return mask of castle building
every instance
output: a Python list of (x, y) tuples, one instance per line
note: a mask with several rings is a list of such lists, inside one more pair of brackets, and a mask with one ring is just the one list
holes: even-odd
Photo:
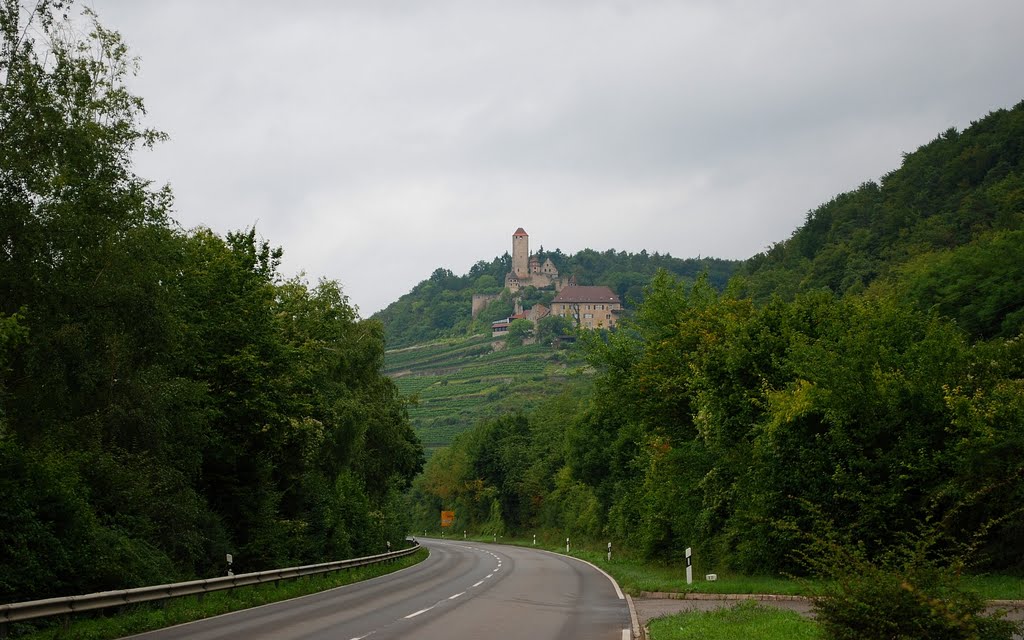
[[(498, 336), (504, 334), (513, 320), (523, 318), (532, 320), (536, 326), (540, 318), (552, 314), (570, 318), (577, 327), (591, 329), (609, 329), (615, 327), (623, 307), (620, 298), (608, 286), (577, 286), (574, 276), (562, 278), (550, 257), (541, 262), (539, 256), (529, 254), (529, 235), (520, 227), (513, 233), (512, 268), (505, 278), (505, 287), (513, 294), (528, 286), (544, 289), (554, 288), (556, 294), (549, 309), (543, 305), (535, 305), (531, 310), (523, 311), (519, 296), (512, 296), (516, 303), (515, 315), (492, 323), (492, 336)], [(474, 318), (498, 296), (489, 294), (473, 294), (472, 313)]]
[(529, 236), (521, 226), (514, 233), (512, 237), (512, 273), (519, 278), (525, 278), (529, 276), (529, 270), (528, 263), (530, 255), (529, 250)]
[(554, 287), (556, 291), (560, 290), (565, 284), (553, 262), (548, 257), (542, 264), (538, 256), (529, 254), (529, 236), (521, 226), (514, 233), (512, 237), (512, 270), (506, 275), (505, 286), (513, 293), (528, 286), (539, 288), (545, 288)]
[(523, 319), (530, 320), (536, 327), (540, 319), (550, 315), (551, 312), (549, 308), (540, 304), (536, 304), (530, 309), (525, 311), (521, 311), (507, 318), (492, 322), (492, 337), (498, 337), (507, 333), (510, 323), (517, 319)]
[(612, 328), (616, 325), (622, 306), (620, 298), (608, 286), (571, 286), (561, 289), (552, 301), (551, 308), (551, 314), (572, 318), (577, 327), (591, 329)]

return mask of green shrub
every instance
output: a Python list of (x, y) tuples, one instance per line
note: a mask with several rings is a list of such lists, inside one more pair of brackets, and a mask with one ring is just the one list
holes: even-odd
[(961, 576), (964, 565), (964, 547), (944, 541), (939, 527), (931, 525), (906, 535), (904, 541), (873, 558), (862, 543), (843, 542), (832, 532), (823, 536), (813, 535), (809, 551), (800, 555), (805, 563), (826, 580), (813, 598), (816, 615), (826, 638), (833, 640), (914, 640), (924, 638), (932, 640), (1010, 640), (1023, 626), (1004, 619), (1002, 613), (986, 614), (983, 596), (964, 587)]

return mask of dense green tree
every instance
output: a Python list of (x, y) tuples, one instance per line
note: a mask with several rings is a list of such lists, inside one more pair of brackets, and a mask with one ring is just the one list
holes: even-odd
[[(197, 530), (205, 512), (200, 498), (192, 485), (205, 425), (205, 393), (201, 385), (176, 374), (176, 349), (182, 334), (173, 312), (178, 237), (167, 216), (169, 193), (153, 190), (130, 170), (133, 150), (158, 141), (162, 135), (138, 126), (143, 102), (126, 91), (122, 83), (133, 67), (118, 36), (93, 21), (87, 41), (67, 40), (50, 3), (38, 3), (33, 12), (23, 11), (16, 2), (5, 2), (0, 10), (2, 85), (0, 96), (0, 204), (0, 304), (2, 313), (17, 312), (26, 338), (12, 350), (3, 409), (12, 448), (19, 449), (27, 492), (38, 496), (52, 493), (45, 485), (58, 469), (70, 491), (58, 491), (62, 512), (82, 513), (82, 503), (90, 507), (62, 541), (62, 529), (51, 527), (43, 502), (24, 501), (22, 515), (52, 532), (71, 566), (59, 584), (69, 591), (97, 585), (118, 571), (135, 584), (165, 572), (172, 558), (183, 573), (190, 573), (201, 552)], [(99, 547), (113, 560), (106, 567), (88, 560)], [(29, 34), (39, 26), (48, 34), (43, 51)], [(33, 589), (45, 588), (46, 582), (33, 582)]]
[(718, 293), (703, 280), (688, 286), (664, 272), (654, 279), (639, 310), (616, 333), (584, 336), (591, 363), (599, 371), (590, 397), (554, 417), (550, 408), (529, 417), (530, 430), (515, 429), (510, 418), (487, 421), (455, 443), (463, 472), (447, 486), (471, 488), (475, 502), (467, 526), (493, 520), (493, 500), (499, 504), (502, 525), (515, 532), (531, 526), (581, 536), (610, 535), (654, 558), (671, 559), (693, 546), (708, 567), (752, 572), (801, 571), (793, 553), (807, 543), (803, 533), (824, 517), (870, 554), (894, 548), (921, 522), (946, 517), (949, 538), (962, 541), (988, 529), (995, 533), (986, 548), (989, 566), (1018, 567), (1022, 556), (1013, 542), (1024, 521), (1017, 508), (1024, 482), (1018, 451), (1021, 445), (1019, 339), (972, 345), (957, 325), (884, 290), (842, 298), (824, 289), (757, 307), (751, 300)]
[[(987, 568), (1022, 570), (1024, 475), (1024, 404), (1022, 336), (1024, 263), (1024, 105), (993, 112), (964, 131), (948, 130), (904, 159), (902, 168), (815, 208), (791, 238), (750, 259), (726, 288), (712, 274), (692, 280), (669, 268), (650, 275), (651, 265), (666, 266), (664, 256), (584, 250), (573, 256), (547, 251), (563, 273), (573, 273), (581, 284), (611, 283), (620, 294), (644, 284), (637, 306), (615, 331), (579, 336), (595, 375), (588, 394), (554, 417), (547, 404), (530, 417), (526, 442), (502, 439), (497, 417), (454, 445), (461, 470), (447, 491), (465, 496), (471, 523), (498, 522), (513, 532), (529, 526), (563, 534), (613, 537), (652, 557), (670, 561), (692, 546), (706, 568), (762, 572), (806, 570), (795, 558), (808, 549), (808, 533), (824, 521), (866, 558), (900, 553), (908, 534), (927, 522), (941, 527), (944, 548), (934, 548), (920, 566), (934, 566), (942, 555), (965, 544), (982, 552), (974, 561)], [(508, 443), (526, 463), (504, 464), (500, 453)], [(423, 485), (417, 496), (427, 499), (439, 485)]]
[(134, 64), (118, 35), (103, 28), (88, 11), (92, 32), (79, 42), (62, 14), (64, 2), (39, 2), (29, 11), (8, 0), (0, 8), (0, 256), (0, 496), (0, 588), (1, 601), (128, 587), (220, 573), (224, 551), (234, 552), (238, 571), (378, 551), (407, 532), (400, 493), (422, 466), (423, 454), (393, 383), (381, 375), (384, 330), (377, 321), (361, 321), (336, 282), (281, 281), (277, 269), (282, 253), (250, 229), (221, 237), (203, 228), (185, 234), (168, 216), (172, 195), (135, 175), (130, 161), (135, 150), (163, 138), (138, 124), (144, 105), (124, 87)]
[(825, 287), (837, 293), (858, 293), (879, 280), (907, 287), (923, 309), (936, 305), (945, 314), (960, 321), (973, 337), (1012, 336), (1019, 328), (1020, 292), (1007, 283), (1020, 281), (1011, 272), (1001, 279), (992, 275), (1019, 262), (1019, 233), (1024, 226), (1024, 172), (1021, 139), (1024, 135), (1024, 101), (1008, 110), (996, 110), (961, 132), (952, 128), (904, 158), (902, 167), (885, 175), (880, 184), (869, 182), (809, 212), (804, 224), (788, 239), (749, 259), (740, 271), (747, 276), (747, 289), (758, 301), (766, 301), (774, 294), (789, 300), (799, 292)]
[(573, 333), (573, 321), (564, 316), (550, 314), (540, 319), (537, 324), (536, 335), (538, 342), (545, 345), (552, 345), (557, 338), (569, 335)]
[(907, 263), (901, 270), (901, 277), (908, 295), (923, 308), (934, 308), (945, 316), (952, 318), (972, 335), (984, 338), (999, 336), (1009, 338), (1024, 330), (1024, 230), (988, 232), (957, 248), (923, 254)]
[(510, 321), (506, 337), (507, 343), (511, 346), (521, 346), (524, 340), (533, 334), (533, 325), (532, 321), (520, 318)]

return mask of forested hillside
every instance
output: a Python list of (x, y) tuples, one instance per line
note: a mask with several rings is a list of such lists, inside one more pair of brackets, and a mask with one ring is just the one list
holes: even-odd
[(494, 416), (434, 455), (413, 487), (421, 526), (435, 526), (439, 508), (456, 510), (458, 529), (523, 534), (538, 532), (619, 542), (656, 559), (679, 562), (685, 548), (693, 547), (699, 572), (735, 570), (752, 573), (808, 570), (799, 559), (824, 538), (875, 562), (945, 561), (956, 570), (983, 568), (1021, 574), (1024, 565), (1024, 334), (1024, 105), (993, 113), (963, 132), (949, 131), (905, 158), (902, 168), (816, 209), (790, 239), (752, 259), (724, 292), (703, 279), (692, 285), (662, 271), (646, 290), (643, 304), (612, 333), (585, 336), (585, 351), (597, 372), (591, 392), (564, 395), (531, 412)]
[[(511, 269), (511, 256), (507, 253), (488, 262), (480, 261), (460, 277), (443, 268), (436, 269), (431, 276), (414, 287), (412, 291), (373, 316), (384, 324), (387, 348), (399, 348), (443, 337), (456, 337), (489, 332), (491, 321), (507, 317), (513, 313), (513, 303), (506, 293), (482, 312), (475, 322), (471, 315), (473, 294), (499, 294), (503, 290), (505, 276)], [(605, 285), (611, 287), (627, 305), (642, 300), (644, 287), (660, 268), (691, 281), (702, 273), (707, 273), (710, 280), (716, 287), (723, 287), (738, 266), (739, 262), (712, 258), (684, 259), (643, 251), (636, 254), (611, 250), (600, 252), (588, 249), (567, 256), (559, 250), (547, 251), (541, 250), (536, 253), (541, 261), (550, 258), (562, 275), (575, 275), (578, 285)], [(549, 303), (555, 292), (527, 288), (523, 293), (523, 303), (527, 308), (537, 303)]]
[(2, 2), (0, 16), (0, 326), (0, 602), (129, 587), (223, 574), (225, 552), (232, 552), (238, 572), (380, 552), (409, 530), (397, 502), (424, 459), (395, 385), (381, 374), (384, 339), (379, 321), (361, 321), (336, 283), (282, 279), (277, 269), (281, 253), (250, 230), (221, 237), (205, 229), (184, 232), (170, 217), (171, 192), (154, 188), (132, 171), (132, 152), (164, 137), (139, 125), (144, 103), (123, 85), (133, 65), (118, 35), (95, 24), (84, 41), (67, 39), (79, 30), (62, 19), (63, 3), (40, 3), (30, 15), (15, 2)]
[(895, 286), (921, 308), (934, 307), (976, 337), (1015, 336), (1024, 328), (1024, 159), (1024, 101), (1009, 110), (994, 111), (962, 132), (950, 129), (906, 157), (900, 168), (884, 176), (879, 184), (870, 181), (808, 213), (806, 221), (791, 238), (750, 259), (740, 271), (749, 277), (751, 294), (760, 302), (775, 294), (790, 300), (796, 293), (825, 287), (839, 294), (861, 292), (879, 280)]

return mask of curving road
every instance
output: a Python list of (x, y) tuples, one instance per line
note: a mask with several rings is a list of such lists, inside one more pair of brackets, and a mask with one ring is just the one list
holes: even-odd
[(292, 640), (384, 640), (406, 638), (421, 640), (497, 639), (621, 640), (630, 638), (630, 613), (620, 590), (610, 578), (587, 563), (561, 555), (524, 548), (457, 541), (420, 540), (431, 551), (427, 560), (413, 567), (383, 577), (299, 598), (131, 637), (148, 640), (192, 639), (196, 640), (259, 639)]

